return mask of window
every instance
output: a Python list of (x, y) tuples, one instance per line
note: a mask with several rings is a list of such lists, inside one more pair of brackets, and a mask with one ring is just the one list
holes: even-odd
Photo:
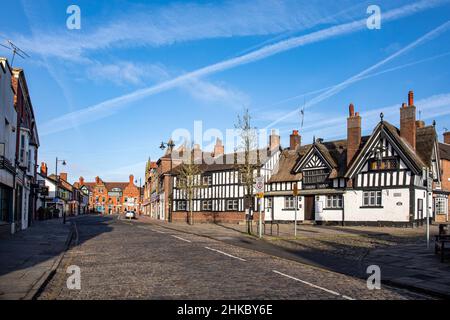
[(227, 200), (226, 207), (228, 211), (237, 211), (238, 209), (238, 200), (236, 199), (230, 199), (232, 200)]
[(211, 211), (212, 209), (212, 200), (203, 200), (202, 203), (202, 210), (205, 211)]
[(186, 209), (186, 201), (182, 200), (183, 201), (178, 201), (177, 206), (177, 210), (180, 211), (185, 211)]
[(24, 162), (25, 160), (25, 137), (26, 136), (22, 135), (20, 137), (20, 149), (19, 160), (20, 162)]
[(327, 196), (326, 207), (329, 208), (342, 208), (343, 206), (343, 196), (341, 195), (329, 195)]
[(202, 184), (205, 185), (211, 185), (212, 179), (213, 178), (209, 175), (207, 176), (203, 176), (202, 179)]
[(398, 163), (397, 159), (384, 159), (382, 160), (371, 160), (369, 166), (370, 170), (372, 171), (389, 170), (393, 170), (397, 169), (398, 165)]
[(286, 196), (285, 198), (284, 209), (295, 209), (295, 201), (293, 196)]
[(439, 197), (435, 199), (435, 214), (446, 214), (445, 206), (446, 202), (446, 199), (441, 197)]
[(314, 170), (306, 170), (302, 172), (304, 176), (303, 180), (305, 184), (311, 184), (322, 183), (326, 180), (328, 175), (328, 171), (325, 169), (318, 169)]
[(374, 207), (381, 206), (382, 204), (382, 202), (381, 191), (366, 191), (364, 192), (363, 193), (363, 206), (370, 207)]

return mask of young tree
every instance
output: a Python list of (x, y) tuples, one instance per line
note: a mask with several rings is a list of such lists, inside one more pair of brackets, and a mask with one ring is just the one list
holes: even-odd
[(193, 150), (188, 148), (184, 151), (187, 153), (183, 156), (183, 161), (179, 168), (179, 171), (177, 181), (177, 187), (182, 190), (183, 190), (184, 196), (188, 206), (188, 222), (191, 226), (194, 223), (193, 218), (193, 200), (199, 189), (206, 187), (202, 184), (201, 177), (202, 172), (199, 167), (199, 165), (194, 157), (195, 156)]
[(247, 230), (248, 234), (252, 233), (252, 226), (250, 218), (252, 214), (254, 195), (254, 187), (256, 174), (260, 169), (260, 157), (258, 147), (258, 140), (257, 129), (251, 126), (251, 116), (247, 108), (241, 117), (240, 115), (234, 127), (238, 130), (239, 144), (237, 149), (236, 166), (245, 191), (245, 199), (246, 207), (248, 210), (247, 221)]

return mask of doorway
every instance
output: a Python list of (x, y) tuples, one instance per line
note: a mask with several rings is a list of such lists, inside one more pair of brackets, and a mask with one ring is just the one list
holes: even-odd
[(315, 196), (305, 196), (305, 213), (304, 211), (305, 220), (315, 220)]

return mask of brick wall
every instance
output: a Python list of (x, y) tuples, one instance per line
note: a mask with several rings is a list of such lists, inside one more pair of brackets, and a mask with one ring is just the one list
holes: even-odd
[[(449, 182), (450, 176), (450, 161), (448, 160), (443, 160), (441, 161), (442, 165), (442, 169), (441, 167), (443, 173), (441, 178), (442, 184), (442, 188), (447, 191), (450, 191), (450, 180)], [(448, 206), (448, 211), (450, 217), (450, 199), (449, 197)]]
[[(245, 222), (246, 220), (245, 212), (211, 212), (193, 212), (193, 217), (194, 223), (215, 223), (213, 222), (222, 223), (234, 223)], [(188, 222), (188, 212), (180, 211), (174, 211), (173, 214), (173, 222)], [(259, 217), (259, 213), (256, 211), (253, 215), (253, 220), (258, 222)], [(262, 215), (262, 219), (264, 222), (264, 212)]]

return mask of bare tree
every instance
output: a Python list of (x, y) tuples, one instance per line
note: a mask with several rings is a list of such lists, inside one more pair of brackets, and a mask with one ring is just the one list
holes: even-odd
[(248, 234), (252, 234), (252, 224), (250, 218), (252, 213), (254, 198), (254, 187), (256, 174), (260, 169), (260, 157), (258, 147), (258, 140), (257, 129), (251, 125), (251, 116), (247, 108), (241, 117), (240, 115), (234, 127), (238, 130), (239, 142), (239, 147), (237, 148), (235, 164), (245, 191), (245, 206), (248, 210), (247, 221), (247, 230)]
[(186, 148), (186, 154), (183, 158), (183, 162), (180, 166), (178, 176), (177, 187), (182, 190), (186, 201), (188, 206), (188, 222), (191, 226), (194, 223), (193, 218), (193, 201), (195, 197), (198, 192), (198, 190), (205, 187), (202, 182), (201, 175), (202, 173), (199, 166), (196, 162), (194, 158), (194, 153), (192, 149)]

